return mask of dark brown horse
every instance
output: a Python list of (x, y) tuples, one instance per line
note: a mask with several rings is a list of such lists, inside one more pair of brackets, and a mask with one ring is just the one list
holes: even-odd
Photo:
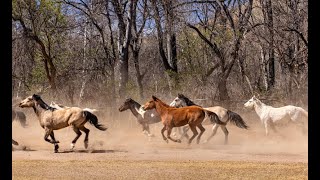
[[(154, 109), (154, 107), (161, 117), (161, 120), (164, 126), (161, 131), (164, 140), (168, 143), (168, 139), (172, 140), (172, 141), (180, 143), (182, 141), (179, 139), (174, 139), (170, 137), (171, 132), (173, 127), (180, 127), (188, 124), (194, 135), (189, 139), (188, 144), (190, 144), (194, 138), (198, 135), (197, 139), (197, 143), (199, 143), (201, 137), (205, 130), (201, 123), (207, 115), (209, 117), (210, 121), (214, 122), (218, 124), (223, 124), (215, 113), (203, 109), (203, 108), (196, 106), (191, 106), (180, 108), (176, 108), (170, 107), (155, 96), (152, 96), (152, 100), (146, 103), (142, 108), (145, 110)], [(197, 131), (196, 126), (201, 130), (200, 135)], [(164, 136), (164, 131), (167, 130), (167, 137)]]

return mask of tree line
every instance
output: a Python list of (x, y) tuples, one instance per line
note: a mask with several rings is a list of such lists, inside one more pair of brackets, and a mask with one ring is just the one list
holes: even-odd
[(58, 98), (65, 99), (72, 104), (80, 104), (90, 100), (110, 105), (127, 97), (143, 100), (153, 94), (161, 94), (165, 97), (172, 97), (179, 93), (184, 93), (192, 97), (207, 99), (211, 102), (235, 100), (246, 98), (254, 94), (303, 102), (307, 101), (308, 73), (308, 2), (304, 0), (282, 0), (276, 1), (264, 0), (74, 0), (12, 0), (12, 77), (13, 97), (22, 97), (34, 92), (46, 92)]

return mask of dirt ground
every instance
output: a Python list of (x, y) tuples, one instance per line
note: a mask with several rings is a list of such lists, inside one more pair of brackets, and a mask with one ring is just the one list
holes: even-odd
[[(192, 142), (189, 147), (183, 138), (181, 144), (172, 142), (167, 143), (163, 141), (160, 133), (161, 123), (151, 125), (151, 132), (156, 135), (151, 139), (142, 134), (141, 128), (136, 122), (131, 112), (127, 111), (122, 113), (114, 112), (112, 116), (105, 114), (98, 115), (100, 122), (108, 126), (108, 131), (100, 131), (87, 122), (86, 127), (90, 129), (89, 142), (89, 150), (84, 149), (84, 134), (79, 138), (74, 151), (70, 151), (70, 143), (76, 135), (70, 127), (55, 131), (56, 139), (60, 141), (59, 153), (54, 153), (52, 145), (43, 140), (44, 132), (31, 109), (23, 109), (27, 116), (28, 128), (22, 128), (18, 122), (13, 122), (12, 127), (13, 131), (12, 136), (19, 144), (12, 153), (12, 163), (13, 179), (145, 179), (300, 179), (308, 179), (308, 135), (302, 135), (301, 130), (293, 125), (278, 127), (279, 134), (272, 133), (267, 138), (264, 134), (264, 128), (252, 111), (244, 114), (239, 113), (250, 126), (249, 130), (241, 129), (232, 124), (227, 125), (229, 132), (229, 144), (224, 146), (224, 134), (220, 128), (217, 133), (207, 144)], [(206, 131), (202, 137), (202, 141), (206, 139), (211, 132), (211, 126), (205, 126)]]

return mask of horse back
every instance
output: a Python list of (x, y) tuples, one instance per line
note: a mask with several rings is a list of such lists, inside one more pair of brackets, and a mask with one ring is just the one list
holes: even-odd
[(186, 106), (188, 107), (176, 108), (175, 108), (168, 110), (168, 115), (169, 119), (173, 119), (172, 120), (176, 126), (180, 126), (188, 124), (197, 124), (202, 122), (205, 116), (205, 114), (204, 110), (200, 107), (196, 106)]
[(53, 129), (57, 129), (65, 127), (72, 124), (82, 124), (85, 119), (82, 109), (77, 107), (69, 107), (71, 108), (59, 109), (58, 109), (52, 112), (47, 111), (47, 112), (43, 117), (45, 121), (44, 123), (48, 123), (48, 122), (54, 126), (55, 127), (57, 127)]

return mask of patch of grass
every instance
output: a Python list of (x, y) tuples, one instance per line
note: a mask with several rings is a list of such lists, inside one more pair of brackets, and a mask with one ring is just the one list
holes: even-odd
[(92, 161), (64, 161), (25, 160), (21, 161), (12, 161), (13, 175), (13, 179), (17, 180), (22, 179), (176, 179), (226, 179), (230, 180), (235, 179), (257, 179), (261, 180), (266, 179), (295, 179), (299, 180), (308, 179), (308, 163), (302, 163), (262, 162), (240, 161), (171, 161), (131, 160), (114, 160)]

